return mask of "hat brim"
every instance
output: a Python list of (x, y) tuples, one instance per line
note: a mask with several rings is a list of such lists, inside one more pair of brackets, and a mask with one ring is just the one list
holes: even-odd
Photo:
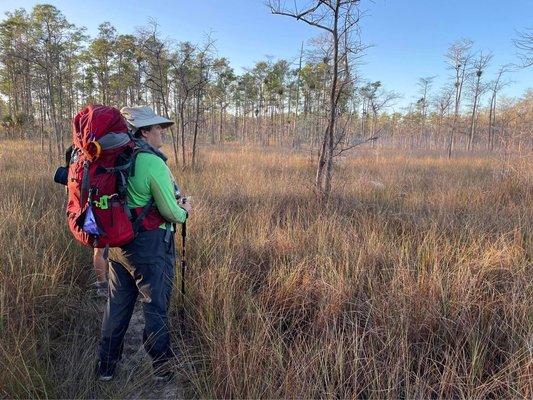
[(159, 125), (163, 128), (165, 129), (175, 124), (174, 123), (174, 122), (166, 118), (159, 116), (155, 116), (155, 117), (143, 120), (138, 120), (134, 122), (140, 126), (136, 127), (138, 129), (155, 125)]

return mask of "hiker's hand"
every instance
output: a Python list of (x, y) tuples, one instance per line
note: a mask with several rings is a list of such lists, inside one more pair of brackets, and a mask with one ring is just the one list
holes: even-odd
[(184, 204), (180, 199), (179, 206), (182, 208), (187, 211), (188, 214), (190, 214), (192, 210), (192, 207), (188, 200)]

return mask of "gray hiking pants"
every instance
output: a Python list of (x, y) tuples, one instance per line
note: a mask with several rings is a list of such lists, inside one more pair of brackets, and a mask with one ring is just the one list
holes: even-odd
[(132, 315), (137, 297), (140, 293), (144, 311), (145, 325), (143, 335), (143, 342), (145, 349), (152, 359), (155, 366), (166, 361), (172, 356), (168, 326), (168, 308), (173, 286), (175, 254), (174, 237), (161, 228), (155, 230), (140, 232), (132, 242), (122, 247), (122, 251), (128, 265), (122, 264), (116, 261), (111, 261), (109, 269), (109, 297), (105, 311), (102, 324), (100, 348), (100, 362), (109, 365), (115, 364), (120, 358), (122, 353), (124, 337)]

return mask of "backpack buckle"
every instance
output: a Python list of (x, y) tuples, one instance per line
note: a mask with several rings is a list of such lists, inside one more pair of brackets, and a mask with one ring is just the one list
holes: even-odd
[(109, 201), (110, 196), (106, 195), (102, 195), (98, 201), (94, 201), (94, 205), (99, 208), (103, 210), (105, 210), (109, 208), (108, 199)]

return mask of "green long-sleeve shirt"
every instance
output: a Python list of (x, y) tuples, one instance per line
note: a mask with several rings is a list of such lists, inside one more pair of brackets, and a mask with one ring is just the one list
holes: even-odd
[(161, 215), (167, 222), (174, 223), (182, 223), (186, 221), (187, 217), (187, 212), (178, 205), (174, 195), (174, 179), (170, 170), (166, 164), (161, 158), (154, 154), (141, 152), (137, 156), (135, 163), (135, 171), (134, 176), (130, 176), (127, 185), (127, 202), (129, 208), (144, 207), (153, 196), (155, 206)]

